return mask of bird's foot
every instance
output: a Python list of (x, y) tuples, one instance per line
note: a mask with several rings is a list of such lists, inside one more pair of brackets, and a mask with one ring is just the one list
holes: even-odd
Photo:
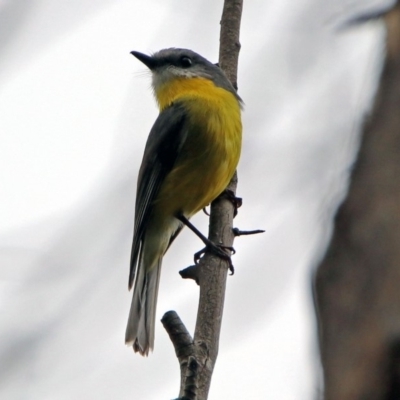
[[(201, 257), (204, 253), (209, 252), (228, 262), (228, 267), (230, 272), (230, 276), (234, 274), (234, 267), (232, 263), (231, 256), (236, 252), (234, 248), (230, 246), (218, 245), (212, 242), (213, 241), (209, 241), (204, 248), (194, 254), (194, 260), (195, 264), (198, 264)], [(227, 250), (231, 253), (227, 254), (226, 250)]]

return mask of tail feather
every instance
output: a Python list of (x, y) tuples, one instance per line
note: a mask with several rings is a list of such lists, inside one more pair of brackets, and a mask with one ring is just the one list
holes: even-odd
[(126, 344), (133, 346), (134, 351), (147, 356), (150, 350), (153, 350), (154, 346), (155, 324), (155, 319), (158, 291), (161, 269), (161, 257), (156, 264), (150, 270), (146, 270), (139, 259), (138, 274), (136, 278), (131, 306), (126, 332), (125, 340)]

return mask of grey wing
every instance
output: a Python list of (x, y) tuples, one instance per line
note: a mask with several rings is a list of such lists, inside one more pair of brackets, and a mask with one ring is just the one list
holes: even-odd
[(186, 124), (186, 111), (183, 105), (179, 103), (174, 103), (160, 113), (151, 130), (147, 141), (138, 178), (135, 211), (134, 233), (131, 256), (129, 280), (129, 289), (131, 289), (135, 277), (136, 269), (146, 225), (146, 221), (151, 211), (152, 204), (157, 195), (161, 185), (164, 180), (166, 175), (170, 172), (175, 162), (180, 149), (186, 138), (187, 133)]

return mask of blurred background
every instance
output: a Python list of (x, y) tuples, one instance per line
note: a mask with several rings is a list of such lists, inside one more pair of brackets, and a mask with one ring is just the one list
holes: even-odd
[[(71, 0), (67, 2), (0, 0), (0, 361), (0, 399), (170, 399), (179, 392), (179, 369), (173, 347), (159, 322), (156, 331), (155, 351), (145, 360), (124, 345), (124, 334), (131, 298), (127, 285), (133, 225), (136, 179), (147, 135), (158, 113), (150, 88), (150, 75), (129, 51), (153, 52), (166, 47), (187, 47), (216, 62), (218, 58), (219, 34), (222, 0), (155, 0), (150, 3), (122, 0)], [(219, 355), (210, 392), (210, 399), (252, 399), (297, 400), (317, 398), (321, 387), (311, 283), (312, 274), (327, 245), (332, 229), (332, 218), (347, 189), (349, 172), (356, 156), (361, 121), (370, 109), (383, 62), (384, 25), (379, 19), (348, 26), (347, 21), (393, 4), (387, 0), (339, 0), (328, 3), (315, 0), (244, 1), (239, 66), (239, 93), (245, 102), (243, 151), (239, 168), (238, 194), (245, 201), (234, 224), (241, 229), (266, 229), (263, 235), (236, 238), (235, 274), (228, 282)], [(168, 309), (176, 310), (192, 333), (196, 317), (198, 289), (193, 281), (183, 281), (177, 272), (192, 263), (193, 254), (202, 245), (191, 232), (184, 230), (164, 258), (157, 314), (159, 320)], [(206, 233), (209, 219), (201, 212), (192, 221)]]

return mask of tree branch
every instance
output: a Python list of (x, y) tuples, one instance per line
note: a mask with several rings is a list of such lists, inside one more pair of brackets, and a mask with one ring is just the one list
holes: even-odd
[(243, 4), (243, 0), (225, 0), (221, 21), (219, 57), (219, 65), (224, 71), (237, 91), (238, 86), (237, 83), (238, 61), (239, 53), (241, 46), (239, 39), (241, 19)]
[[(207, 399), (209, 389), (212, 375), (218, 352), (226, 285), (228, 270), (227, 262), (211, 254), (206, 254), (201, 260), (199, 268), (199, 277), (200, 295), (194, 339), (197, 360), (201, 366), (201, 373), (198, 381), (199, 389), (199, 395), (198, 399)], [(222, 243), (227, 246), (232, 246), (234, 237), (232, 229), (234, 209), (232, 204), (225, 196), (221, 196), (212, 202), (210, 219), (209, 238), (215, 243)], [(235, 193), (237, 184), (237, 180), (236, 176), (227, 187)]]
[(184, 394), (185, 386), (185, 378), (187, 373), (188, 363), (188, 359), (194, 352), (193, 346), (194, 346), (192, 337), (187, 330), (185, 326), (178, 315), (175, 311), (170, 311), (165, 313), (161, 320), (161, 321), (169, 336), (174, 346), (176, 355), (180, 364), (181, 376), (180, 393)]
[[(227, 261), (207, 252), (197, 266), (191, 266), (180, 272), (182, 277), (195, 279), (200, 287), (200, 295), (196, 325), (193, 341), (177, 314), (173, 312), (166, 313), (162, 320), (174, 345), (181, 369), (181, 377), (180, 400), (207, 400), (212, 375), (218, 352), (228, 267)], [(219, 66), (223, 69), (234, 86), (237, 90), (237, 73), (238, 57), (240, 48), (239, 35), (242, 7), (242, 0), (225, 0), (221, 22)], [(233, 245), (234, 235), (233, 229), (234, 205), (228, 196), (220, 196), (212, 202), (210, 212), (209, 239), (215, 243), (220, 243), (229, 247)], [(236, 195), (237, 177), (236, 172), (227, 189)]]

